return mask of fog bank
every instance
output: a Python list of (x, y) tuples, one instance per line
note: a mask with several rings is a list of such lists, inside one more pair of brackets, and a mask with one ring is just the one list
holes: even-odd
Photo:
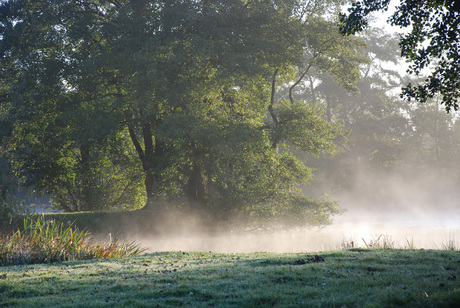
[(139, 233), (131, 238), (137, 241), (144, 247), (148, 247), (150, 252), (165, 251), (207, 251), (231, 253), (264, 251), (271, 252), (315, 252), (354, 247), (365, 247), (378, 240), (377, 245), (387, 244), (395, 248), (439, 249), (452, 248), (460, 249), (460, 208), (458, 204), (460, 196), (454, 184), (445, 174), (434, 172), (421, 172), (396, 170), (379, 176), (363, 173), (356, 176), (348, 188), (330, 196), (338, 201), (345, 213), (334, 217), (333, 224), (322, 228), (307, 228), (292, 230), (215, 232), (211, 234), (200, 231), (200, 221), (196, 219), (174, 218), (165, 223), (174, 226), (171, 232), (162, 232), (156, 236)]
[(363, 247), (377, 241), (377, 245), (383, 245), (384, 241), (395, 248), (442, 249), (453, 246), (459, 249), (460, 239), (460, 216), (458, 212), (445, 215), (428, 211), (421, 212), (405, 211), (379, 213), (371, 210), (367, 211), (361, 210), (350, 210), (334, 219), (334, 224), (321, 229), (317, 228), (307, 228), (300, 230), (255, 231), (221, 232), (213, 234), (201, 233), (194, 228), (189, 232), (182, 232), (168, 235), (146, 236), (138, 235), (132, 238), (140, 243), (142, 247), (149, 247), (149, 252), (170, 251), (207, 251), (231, 253), (254, 252), (258, 251), (275, 252), (314, 252), (334, 250), (353, 247)]

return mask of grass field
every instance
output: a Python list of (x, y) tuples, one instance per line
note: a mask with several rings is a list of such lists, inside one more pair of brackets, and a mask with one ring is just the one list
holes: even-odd
[(318, 253), (325, 260), (306, 253), (286, 254), (262, 253), (238, 254), (221, 254), (209, 252), (183, 252), (155, 253), (134, 257), (118, 259), (67, 262), (43, 265), (29, 265), (0, 267), (0, 307), (169, 307), (173, 306), (214, 307), (414, 307), (460, 307), (460, 251), (371, 249), (356, 249), (354, 250)]

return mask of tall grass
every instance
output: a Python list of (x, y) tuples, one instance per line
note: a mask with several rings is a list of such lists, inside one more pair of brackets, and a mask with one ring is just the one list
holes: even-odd
[(53, 220), (46, 220), (41, 216), (34, 220), (28, 217), (24, 219), (24, 227), (23, 231), (19, 230), (12, 232), (5, 236), (0, 236), (0, 266), (20, 264), (49, 263), (54, 262), (74, 260), (82, 260), (106, 258), (114, 258), (138, 255), (146, 250), (141, 248), (133, 242), (119, 242), (119, 238), (116, 237), (105, 242), (95, 241), (87, 231), (81, 231), (74, 227), (73, 223), (67, 224), (62, 223), (58, 224)]
[[(369, 239), (361, 238), (363, 245), (359, 246), (357, 241), (352, 237), (347, 237), (343, 236), (342, 242), (337, 247), (336, 245), (337, 250), (347, 251), (353, 249), (362, 247), (368, 249), (398, 249), (417, 250), (413, 237), (409, 239), (405, 237), (405, 243), (402, 245), (394, 241), (391, 236), (384, 234), (377, 235), (379, 236), (374, 235)], [(455, 239), (453, 234), (449, 234), (449, 238), (442, 242), (440, 246), (433, 244), (434, 249), (457, 251), (459, 250), (459, 246)]]
[(367, 241), (363, 238), (362, 239), (365, 245), (368, 249), (374, 248), (381, 249), (391, 249), (395, 248), (395, 245), (390, 236), (384, 234), (380, 234), (377, 238), (378, 239), (371, 239)]
[(453, 234), (450, 234), (448, 240), (447, 238), (447, 243), (443, 243), (442, 245), (442, 249), (445, 250), (450, 250), (454, 251), (458, 250), (458, 247)]

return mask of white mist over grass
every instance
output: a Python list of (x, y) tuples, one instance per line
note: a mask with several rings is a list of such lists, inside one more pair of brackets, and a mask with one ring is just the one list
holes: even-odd
[(302, 230), (252, 231), (225, 232), (218, 232), (214, 234), (202, 233), (193, 228), (188, 232), (186, 228), (180, 233), (163, 234), (151, 237), (137, 236), (133, 239), (140, 243), (142, 247), (149, 247), (149, 252), (172, 251), (208, 251), (228, 253), (261, 252), (314, 252), (336, 250), (351, 246), (364, 248), (371, 243), (376, 241), (382, 235), (377, 245), (383, 245), (383, 239), (394, 248), (439, 249), (445, 249), (452, 246), (460, 250), (460, 213), (436, 213), (432, 211), (420, 211), (378, 212), (374, 210), (361, 210), (350, 210), (342, 215), (336, 217), (334, 224), (323, 228), (306, 228)]
[(385, 236), (386, 240), (390, 242), (394, 248), (437, 249), (445, 249), (452, 246), (459, 249), (460, 230), (456, 229), (440, 228), (401, 227), (391, 226), (392, 233), (374, 229), (370, 226), (362, 225), (355, 229), (346, 229), (335, 226), (320, 230), (257, 232), (218, 234), (214, 236), (207, 235), (193, 234), (186, 236), (176, 236), (145, 239), (137, 238), (142, 247), (147, 247), (149, 252), (172, 251), (207, 251), (227, 253), (262, 252), (314, 252), (339, 250), (353, 242), (353, 247), (364, 247), (374, 241), (381, 235)]
[(199, 219), (189, 219), (183, 216), (177, 219), (173, 217), (165, 221), (165, 226), (160, 234), (150, 236), (141, 232), (131, 238), (145, 247), (149, 247), (149, 252), (172, 251), (208, 251), (228, 253), (257, 252), (313, 252), (337, 250), (354, 247), (363, 248), (372, 243), (382, 245), (386, 244), (393, 248), (438, 249), (454, 248), (460, 251), (460, 194), (455, 188), (455, 181), (451, 181), (439, 172), (432, 171), (425, 173), (420, 170), (411, 170), (404, 172), (398, 169), (390, 173), (374, 176), (364, 173), (356, 178), (351, 188), (331, 197), (337, 200), (345, 212), (334, 217), (333, 224), (322, 228), (313, 227), (291, 230), (218, 232), (212, 233), (200, 231), (203, 224)]

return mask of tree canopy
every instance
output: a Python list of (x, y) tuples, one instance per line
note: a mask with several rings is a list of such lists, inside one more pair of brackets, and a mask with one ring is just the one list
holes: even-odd
[[(301, 194), (298, 184), (309, 183), (313, 172), (295, 154), (298, 150), (317, 155), (323, 151), (332, 151), (343, 134), (341, 126), (327, 119), (323, 108), (314, 102), (298, 99), (295, 94), (297, 85), (305, 80), (312, 68), (330, 75), (346, 88), (353, 89), (353, 83), (359, 76), (359, 51), (363, 46), (357, 39), (340, 37), (335, 26), (338, 5), (333, 1), (307, 1), (285, 0), (257, 1), (233, 0), (205, 1), (180, 0), (166, 1), (22, 1), (3, 1), (0, 6), (0, 52), (2, 64), (2, 81), (9, 86), (2, 88), (2, 124), (7, 128), (2, 139), (18, 173), (39, 191), (56, 196), (61, 208), (69, 211), (100, 208), (142, 203), (141, 186), (145, 192), (147, 209), (160, 211), (170, 203), (200, 211), (204, 209), (223, 217), (233, 214), (262, 219), (289, 220), (299, 224), (325, 224), (338, 211), (335, 203), (327, 199), (315, 200)], [(289, 85), (289, 97), (279, 94)]]
[[(401, 53), (410, 64), (408, 72), (417, 75), (422, 74), (425, 69), (429, 71), (428, 76), (424, 81), (418, 84), (409, 84), (403, 88), (403, 96), (408, 99), (415, 99), (421, 102), (426, 102), (428, 98), (432, 98), (438, 93), (442, 95), (442, 101), (448, 113), (452, 108), (457, 111), (459, 107), (460, 89), (460, 1), (456, 0), (417, 1), (407, 0), (402, 0), (396, 8), (395, 12), (388, 20), (391, 24), (409, 30), (401, 35), (400, 41)], [(391, 0), (363, 0), (353, 3), (346, 14), (340, 14), (341, 31), (345, 34), (353, 34), (364, 29), (368, 23), (368, 16), (373, 12), (387, 10)]]
[(341, 121), (348, 132), (347, 142), (341, 145), (341, 151), (333, 155), (324, 152), (316, 159), (306, 154), (309, 166), (315, 168), (315, 177), (310, 186), (304, 186), (304, 191), (309, 195), (317, 196), (326, 191), (348, 208), (373, 208), (378, 211), (384, 208), (404, 209), (407, 205), (416, 203), (427, 208), (437, 205), (455, 208), (458, 197), (456, 188), (459, 182), (459, 169), (454, 162), (457, 158), (460, 150), (458, 117), (453, 113), (447, 114), (440, 104), (442, 96), (438, 95), (422, 104), (414, 102), (405, 104), (399, 95), (401, 84), (421, 82), (416, 77), (405, 75), (397, 69), (401, 60), (398, 47), (399, 39), (397, 34), (386, 33), (383, 29), (368, 27), (360, 36), (368, 46), (361, 51), (371, 60), (360, 65), (361, 77), (355, 86), (360, 90), (358, 94), (346, 91), (333, 79), (318, 72), (308, 76), (308, 82), (299, 87), (297, 95), (308, 101), (314, 100), (321, 103), (327, 110), (328, 117), (333, 121)]

